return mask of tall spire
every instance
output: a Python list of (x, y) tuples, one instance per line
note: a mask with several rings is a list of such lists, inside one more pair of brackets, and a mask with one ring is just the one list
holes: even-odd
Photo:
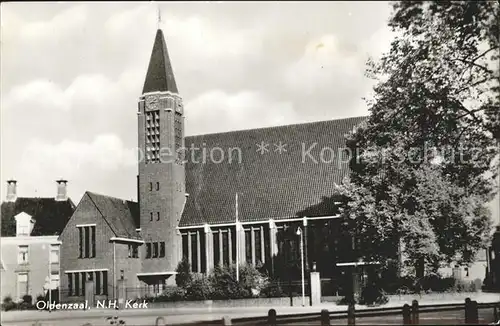
[[(154, 44), (150, 60), (143, 89), (143, 93), (159, 91), (168, 91), (174, 93), (178, 93), (176, 84), (164, 37), (162, 30), (158, 28), (156, 35)], [(159, 14), (159, 20), (162, 18)]]

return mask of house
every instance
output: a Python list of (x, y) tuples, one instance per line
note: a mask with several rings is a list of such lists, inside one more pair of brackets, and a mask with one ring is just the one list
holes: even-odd
[(74, 203), (66, 196), (67, 180), (57, 180), (57, 195), (53, 198), (45, 198), (17, 197), (17, 182), (9, 179), (7, 187), (7, 198), (1, 205), (1, 261), (2, 265), (1, 280), (1, 297), (10, 296), (15, 300), (20, 300), (25, 295), (31, 295), (34, 299), (39, 295), (43, 295), (49, 287), (56, 290), (59, 286), (59, 266), (60, 260), (58, 236), (73, 213)]

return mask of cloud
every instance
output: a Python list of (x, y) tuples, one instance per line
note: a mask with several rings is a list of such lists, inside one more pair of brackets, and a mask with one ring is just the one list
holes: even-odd
[(223, 132), (231, 130), (246, 129), (279, 125), (297, 122), (299, 118), (294, 111), (292, 102), (277, 101), (263, 94), (253, 91), (242, 91), (238, 93), (229, 94), (221, 90), (212, 90), (201, 95), (186, 104), (186, 131), (189, 135), (206, 133)]
[[(198, 15), (179, 16), (172, 14), (164, 18), (161, 24), (162, 29), (167, 33), (167, 42), (170, 48), (192, 57), (196, 56), (200, 60), (209, 60), (214, 58), (256, 55), (262, 51), (261, 37), (263, 30), (258, 28), (248, 29), (227, 29), (223, 22), (209, 21)], [(157, 7), (152, 5), (142, 5), (115, 14), (106, 21), (105, 28), (109, 38), (116, 41), (135, 41), (141, 37), (133, 38), (134, 35), (152, 34), (156, 29), (157, 19)], [(125, 40), (122, 35), (128, 35)], [(152, 45), (147, 43), (148, 49)]]
[(66, 37), (72, 37), (76, 31), (84, 27), (87, 20), (87, 8), (82, 5), (72, 7), (65, 10), (56, 15), (49, 21), (39, 21), (26, 24), (20, 31), (20, 36), (28, 41), (40, 43), (50, 40), (57, 42), (63, 41)]
[(289, 67), (285, 74), (285, 83), (295, 91), (304, 93), (308, 95), (320, 91), (324, 91), (331, 92), (331, 88), (333, 84), (337, 84), (342, 87), (349, 87), (348, 84), (359, 81), (359, 77), (364, 68), (363, 59), (355, 52), (349, 52), (342, 48), (341, 41), (333, 35), (324, 35), (309, 42), (305, 47), (303, 56)]
[(63, 177), (71, 180), (86, 174), (86, 172), (98, 170), (104, 172), (112, 173), (123, 168), (136, 166), (137, 162), (137, 152), (136, 148), (126, 148), (121, 140), (117, 135), (111, 134), (103, 134), (95, 137), (90, 143), (66, 140), (53, 144), (37, 139), (32, 139), (25, 148), (18, 162), (18, 167), (17, 171), (24, 171), (23, 175), (23, 179), (40, 179), (46, 175), (50, 175), (54, 177)]

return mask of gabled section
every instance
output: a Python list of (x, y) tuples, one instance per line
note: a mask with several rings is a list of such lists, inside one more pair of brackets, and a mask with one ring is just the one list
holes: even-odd
[(143, 89), (143, 93), (158, 92), (162, 92), (166, 91), (177, 94), (178, 92), (172, 67), (169, 57), (164, 36), (162, 30), (158, 29), (149, 63), (148, 69)]
[(139, 226), (139, 210), (138, 203), (117, 198), (98, 194), (89, 192), (85, 192), (114, 233), (116, 237), (134, 239), (138, 239), (136, 230)]

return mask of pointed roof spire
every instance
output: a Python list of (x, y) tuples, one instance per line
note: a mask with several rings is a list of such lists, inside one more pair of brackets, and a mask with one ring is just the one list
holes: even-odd
[(158, 28), (156, 35), (154, 44), (150, 60), (143, 89), (143, 93), (159, 91), (169, 91), (173, 93), (178, 93), (176, 84), (164, 37), (162, 30)]

